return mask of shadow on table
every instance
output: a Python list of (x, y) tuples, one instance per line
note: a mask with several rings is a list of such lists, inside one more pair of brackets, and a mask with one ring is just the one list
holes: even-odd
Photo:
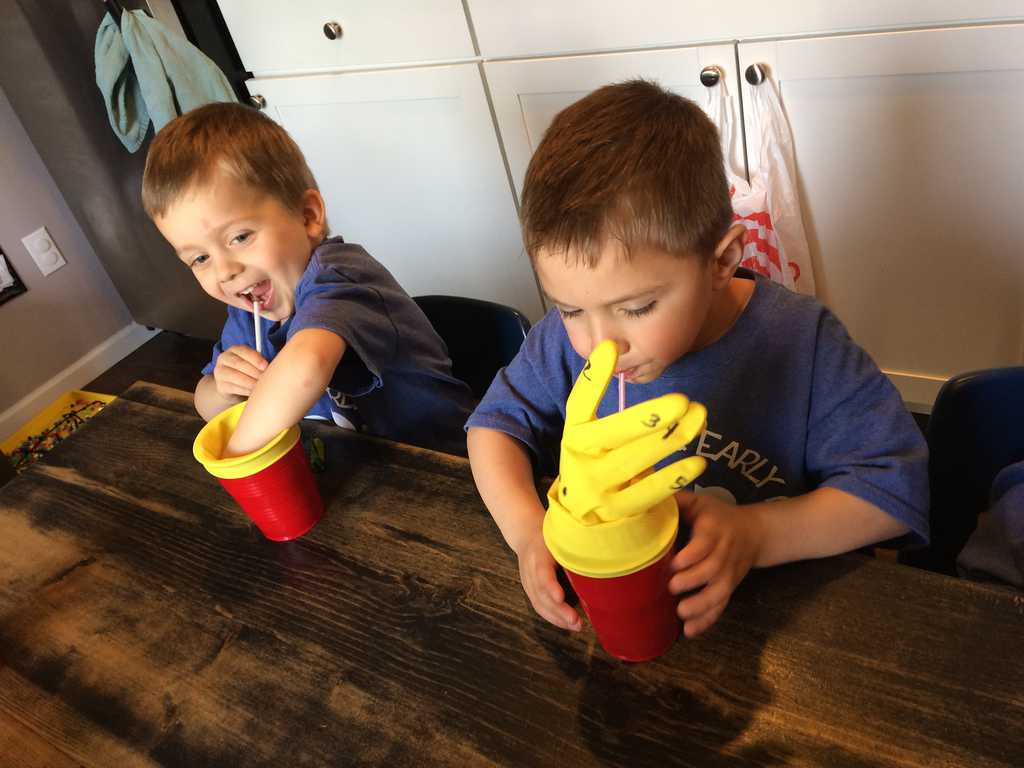
[[(633, 664), (616, 660), (599, 647), (588, 623), (584, 630), (592, 642), (582, 643), (538, 622), (535, 635), (567, 678), (582, 683), (577, 718), (579, 734), (592, 753), (606, 765), (651, 766), (679, 765), (712, 766), (751, 763), (764, 766), (788, 764), (795, 755), (783, 739), (770, 738), (731, 746), (750, 726), (759, 710), (771, 705), (774, 692), (761, 681), (761, 656), (768, 639), (785, 628), (795, 612), (830, 581), (841, 578), (862, 565), (859, 559), (836, 560), (825, 577), (810, 584), (792, 574), (799, 564), (752, 572), (736, 591), (719, 623), (695, 640), (682, 637), (666, 655), (650, 663)], [(845, 754), (840, 759), (843, 765), (861, 764), (857, 756)], [(565, 589), (570, 603), (583, 612), (570, 588)], [(840, 757), (832, 747), (824, 759)]]

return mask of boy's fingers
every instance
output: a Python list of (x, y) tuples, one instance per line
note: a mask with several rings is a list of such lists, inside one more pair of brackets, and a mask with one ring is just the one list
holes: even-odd
[(710, 627), (722, 614), (729, 601), (732, 591), (726, 580), (714, 580), (698, 593), (680, 601), (677, 606), (677, 614), (684, 622), (684, 632), (687, 637), (693, 637)]
[(577, 612), (570, 606), (563, 603), (563, 607), (561, 611), (562, 617), (565, 622), (565, 628), (571, 631), (576, 632), (582, 630), (582, 622)]
[(688, 399), (683, 394), (671, 393), (636, 405), (603, 418), (583, 423), (566, 432), (564, 442), (571, 450), (590, 455), (597, 455), (603, 452), (626, 444), (653, 433), (663, 434), (683, 417), (689, 405)]
[(572, 389), (566, 403), (566, 415), (565, 422), (566, 428), (592, 420), (613, 375), (618, 355), (616, 342), (609, 340), (600, 342), (591, 353)]
[(695, 503), (699, 497), (697, 493), (687, 490), (680, 490), (675, 495), (676, 501), (680, 514), (686, 523), (691, 524), (695, 518)]
[(547, 621), (561, 628), (575, 631), (580, 628), (579, 618), (575, 611), (561, 599), (554, 599), (547, 589), (541, 588), (538, 593), (537, 598), (533, 603), (538, 614)]
[(697, 536), (689, 541), (674, 557), (670, 563), (670, 569), (675, 572), (684, 570), (692, 567), (710, 555), (714, 550), (714, 541), (706, 536)]
[(693, 638), (701, 634), (712, 626), (721, 616), (728, 602), (724, 601), (699, 616), (684, 621), (684, 636), (688, 638)]
[(235, 356), (235, 357), (248, 364), (258, 371), (265, 370), (268, 364), (264, 357), (253, 348), (243, 345), (235, 345), (227, 351)]
[(224, 371), (234, 371), (242, 374), (249, 378), (258, 379), (263, 370), (256, 365), (249, 359), (229, 353), (225, 360), (222, 362), (221, 367)]
[(543, 618), (553, 624), (567, 630), (578, 631), (581, 627), (580, 619), (576, 611), (564, 601), (566, 595), (552, 572), (545, 572), (538, 580), (537, 588), (538, 598), (534, 607)]
[(669, 591), (675, 594), (680, 594), (694, 590), (709, 584), (714, 578), (718, 569), (717, 565), (710, 557), (706, 557), (695, 565), (674, 574), (669, 581)]
[(229, 368), (225, 367), (216, 378), (218, 388), (222, 390), (226, 389), (241, 390), (236, 394), (249, 394), (256, 385), (257, 378), (237, 369)]

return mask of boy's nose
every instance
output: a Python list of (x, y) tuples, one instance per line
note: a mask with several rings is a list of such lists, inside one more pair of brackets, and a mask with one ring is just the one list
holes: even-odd
[(218, 281), (223, 284), (231, 282), (241, 271), (241, 265), (229, 259), (217, 257), (215, 260), (215, 267)]
[(591, 351), (604, 340), (609, 339), (615, 341), (618, 349), (618, 353), (620, 357), (627, 353), (630, 348), (629, 343), (612, 323), (603, 323), (597, 322), (590, 328), (591, 338), (591, 343), (590, 347)]

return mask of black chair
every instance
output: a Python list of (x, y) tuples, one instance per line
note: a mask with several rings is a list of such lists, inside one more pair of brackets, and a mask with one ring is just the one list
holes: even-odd
[(1007, 465), (1024, 460), (1024, 366), (967, 372), (953, 377), (942, 387), (936, 399), (928, 425), (931, 543), (927, 548), (901, 552), (899, 561), (949, 575), (956, 573), (955, 560), (977, 525), (978, 514), (987, 508), (991, 486), (996, 474)]
[(479, 399), (483, 396), (499, 369), (508, 364), (517, 353), (530, 328), (530, 321), (515, 309), (498, 303), (464, 297), (432, 295), (414, 297), (414, 301), (418, 304), (446, 345), (453, 364), (453, 375), (467, 383), (475, 396)]

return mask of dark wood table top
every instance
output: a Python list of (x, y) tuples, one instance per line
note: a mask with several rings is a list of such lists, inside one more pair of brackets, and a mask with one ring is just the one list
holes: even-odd
[(0, 759), (4, 766), (212, 766), (421, 765), (596, 766), (622, 765), (1024, 766), (1024, 600), (1020, 595), (854, 555), (753, 572), (736, 593), (725, 615), (710, 632), (645, 665), (616, 662), (601, 650), (589, 628), (576, 635), (563, 633), (534, 616), (520, 587), (516, 564), (477, 496), (465, 460), (316, 426), (309, 428), (327, 441), (328, 471), (319, 477), (329, 511), (309, 535), (285, 545), (265, 541), (190, 453), (200, 423), (187, 393), (139, 383), (47, 457), (0, 491)]

